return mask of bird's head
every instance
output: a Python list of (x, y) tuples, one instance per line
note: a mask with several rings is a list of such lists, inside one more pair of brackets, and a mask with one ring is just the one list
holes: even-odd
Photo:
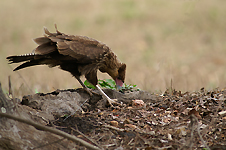
[(104, 71), (105, 70), (101, 70), (102, 72), (107, 72), (114, 80), (116, 84), (117, 89), (121, 89), (121, 88), (123, 85), (125, 78), (126, 68), (126, 64), (122, 63), (119, 65), (117, 66), (119, 67), (116, 67), (113, 69), (108, 68)]
[(117, 89), (120, 89), (122, 87), (125, 80), (126, 69), (126, 65), (125, 63), (121, 63), (119, 59), (117, 57), (113, 52), (110, 52), (106, 54), (105, 55), (103, 59), (103, 63), (102, 63), (100, 68), (98, 69), (102, 72), (105, 73), (105, 72), (109, 74), (114, 80), (116, 84)]

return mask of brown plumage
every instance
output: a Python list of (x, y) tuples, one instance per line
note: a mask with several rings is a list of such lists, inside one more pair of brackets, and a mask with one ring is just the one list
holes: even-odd
[(89, 82), (95, 86), (97, 86), (98, 79), (97, 78), (97, 69), (104, 73), (108, 73), (115, 81), (118, 86), (122, 86), (124, 82), (125, 78), (126, 64), (120, 62), (118, 58), (108, 46), (101, 42), (91, 38), (84, 36), (73, 35), (69, 35), (59, 32), (56, 27), (56, 33), (51, 33), (44, 27), (45, 36), (34, 39), (38, 46), (32, 53), (18, 56), (10, 56), (6, 58), (11, 62), (9, 63), (14, 63), (25, 62), (13, 70), (15, 71), (24, 68), (37, 65), (47, 65), (51, 67), (59, 66), (63, 70), (70, 72), (80, 83), (87, 91), (87, 89), (80, 79), (80, 76), (84, 75)]

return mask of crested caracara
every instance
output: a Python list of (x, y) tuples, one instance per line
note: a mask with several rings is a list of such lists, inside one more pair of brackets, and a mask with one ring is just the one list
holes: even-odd
[(97, 72), (98, 68), (102, 73), (107, 73), (113, 78), (116, 83), (117, 87), (121, 87), (123, 85), (125, 78), (126, 64), (120, 62), (116, 55), (107, 45), (101, 42), (91, 38), (85, 36), (73, 35), (69, 35), (62, 33), (58, 31), (55, 24), (56, 33), (51, 33), (44, 27), (45, 36), (34, 39), (34, 41), (39, 45), (34, 49), (32, 53), (23, 55), (15, 56), (11, 56), (7, 57), (10, 63), (16, 63), (25, 62), (14, 69), (14, 71), (22, 69), (28, 67), (38, 65), (47, 65), (51, 68), (52, 67), (59, 66), (60, 69), (70, 72), (79, 82), (88, 93), (91, 95), (93, 95), (83, 83), (80, 78), (83, 74), (90, 83), (94, 85), (109, 102), (112, 107), (111, 101), (113, 102), (100, 88), (98, 85)]

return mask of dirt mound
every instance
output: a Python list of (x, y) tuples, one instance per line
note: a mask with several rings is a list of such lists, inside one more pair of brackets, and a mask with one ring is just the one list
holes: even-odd
[[(183, 93), (173, 90), (168, 90), (163, 94), (153, 94), (143, 91), (134, 91), (125, 93), (121, 93), (117, 91), (106, 89), (104, 91), (110, 98), (118, 100), (118, 104), (112, 109), (105, 100), (100, 95), (95, 94), (91, 97), (82, 89), (70, 89), (66, 90), (59, 90), (46, 94), (40, 93), (32, 95), (24, 96), (21, 103), (12, 103), (12, 100), (1, 99), (1, 107), (3, 112), (6, 107), (6, 112), (15, 116), (46, 126), (57, 129), (79, 138), (97, 147), (104, 149), (154, 149), (200, 149), (204, 148), (219, 149), (226, 149), (226, 124), (226, 89), (207, 91), (204, 88), (199, 91), (190, 93), (189, 92)], [(83, 146), (77, 142), (73, 142), (61, 136), (49, 133), (20, 122), (4, 118), (0, 118), (0, 149), (63, 149), (85, 149), (84, 144)], [(2, 101), (9, 101), (12, 105), (7, 105)]]

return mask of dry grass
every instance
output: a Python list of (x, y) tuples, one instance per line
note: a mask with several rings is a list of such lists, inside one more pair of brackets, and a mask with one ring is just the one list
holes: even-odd
[[(57, 23), (59, 30), (66, 33), (84, 35), (97, 39), (105, 43), (112, 48), (122, 61), (127, 64), (127, 69), (126, 84), (136, 84), (142, 89), (153, 92), (158, 91), (163, 91), (170, 86), (170, 82), (172, 78), (174, 89), (185, 91), (194, 91), (203, 87), (208, 88), (225, 87), (226, 79), (226, 58), (226, 30), (225, 26), (226, 22), (226, 1), (221, 0), (217, 1), (208, 0), (204, 1), (194, 0), (175, 0), (171, 1), (161, 0), (153, 0), (135, 1), (131, 0), (95, 1), (89, 0), (85, 1), (79, 0), (80, 1), (41, 0), (37, 1), (33, 0), (28, 1), (22, 0), (13, 0), (9, 1), (0, 1), (0, 59), (1, 69), (0, 80), (3, 84), (3, 88), (7, 91), (7, 83), (8, 75), (11, 75), (13, 87), (16, 96), (21, 96), (27, 94), (31, 94), (29, 87), (32, 91), (45, 92), (49, 92), (55, 89), (63, 89), (80, 87), (76, 80), (70, 74), (57, 69), (48, 69), (48, 67), (33, 67), (16, 72), (12, 72), (12, 68), (6, 62), (5, 57), (9, 55), (28, 53), (32, 51), (36, 46), (31, 39), (43, 35), (42, 26), (48, 27), (50, 31), (54, 31), (54, 23)], [(99, 74), (100, 79), (108, 78), (110, 76)], [(22, 79), (19, 74), (24, 78)]]

